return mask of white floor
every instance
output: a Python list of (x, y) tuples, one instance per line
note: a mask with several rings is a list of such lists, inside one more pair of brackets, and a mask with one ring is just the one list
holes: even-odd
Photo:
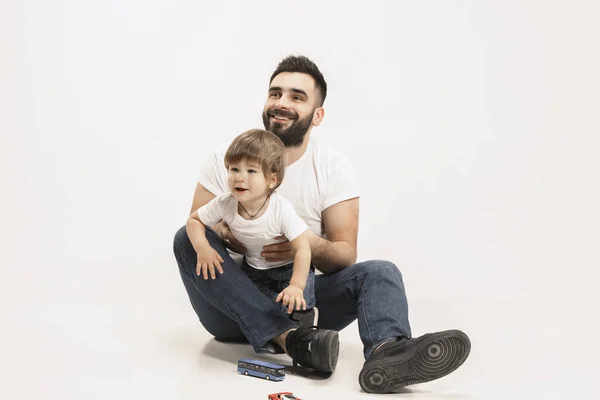
[[(36, 274), (26, 268), (16, 269), (2, 281), (2, 295), (1, 368), (0, 399), (216, 399), (227, 393), (223, 398), (266, 399), (267, 394), (278, 391), (292, 391), (304, 399), (376, 398), (361, 391), (356, 379), (362, 364), (361, 346), (355, 323), (341, 333), (341, 352), (337, 372), (328, 380), (288, 375), (283, 384), (237, 375), (236, 362), (239, 358), (254, 355), (249, 345), (229, 345), (216, 342), (201, 327), (189, 305), (174, 262), (165, 254), (165, 260), (146, 260), (146, 271), (138, 265), (107, 260), (111, 268), (100, 265), (80, 265), (81, 273), (75, 273), (75, 264), (69, 268), (72, 273), (53, 276), (50, 270)], [(599, 332), (591, 315), (597, 316), (598, 302), (574, 304), (573, 300), (559, 308), (552, 300), (528, 301), (521, 304), (494, 300), (494, 296), (478, 299), (470, 299), (466, 292), (453, 299), (424, 299), (416, 295), (411, 297), (411, 319), (415, 335), (436, 329), (459, 328), (469, 333), (472, 340), (472, 355), (458, 371), (438, 381), (414, 386), (392, 397), (431, 399), (587, 399), (593, 397), (599, 352), (596, 343)], [(263, 358), (286, 362), (285, 356)]]
[(444, 378), (385, 398), (452, 399), (599, 399), (600, 234), (599, 79), (600, 2), (591, 0), (542, 2), (459, 1), (361, 2), (341, 8), (337, 2), (98, 0), (3, 0), (0, 4), (0, 356), (0, 400), (266, 399), (267, 394), (288, 389), (305, 399), (379, 398), (361, 392), (357, 379), (364, 358), (355, 323), (341, 333), (341, 356), (336, 373), (328, 380), (289, 375), (282, 384), (237, 375), (236, 360), (253, 354), (249, 346), (217, 344), (203, 329), (189, 304), (171, 250), (173, 233), (187, 218), (200, 165), (211, 149), (250, 128), (259, 127), (270, 74), (283, 56), (302, 53), (318, 63), (329, 85), (324, 123), (313, 131), (314, 136), (349, 155), (356, 168), (361, 194), (359, 257), (388, 259), (400, 264), (407, 289), (413, 334), (454, 328), (466, 331), (472, 339), (471, 356), (459, 370)]

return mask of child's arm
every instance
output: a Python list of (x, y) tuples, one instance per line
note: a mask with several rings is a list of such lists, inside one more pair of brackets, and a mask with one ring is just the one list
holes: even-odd
[(222, 274), (223, 272), (221, 265), (224, 261), (217, 251), (212, 248), (206, 238), (206, 230), (205, 226), (200, 220), (197, 212), (193, 212), (189, 217), (186, 223), (186, 230), (191, 243), (197, 254), (197, 260), (196, 273), (198, 276), (202, 273), (205, 280), (208, 279), (209, 272), (212, 279), (216, 279), (215, 268)]
[(310, 244), (308, 237), (308, 230), (290, 242), (295, 253), (293, 265), (293, 274), (289, 284), (299, 287), (304, 290), (307, 280), (310, 268), (311, 256)]
[(299, 310), (306, 310), (306, 302), (303, 295), (310, 269), (311, 257), (310, 245), (308, 237), (308, 230), (307, 230), (290, 242), (291, 246), (295, 253), (293, 264), (293, 273), (288, 287), (281, 292), (276, 298), (276, 302), (283, 300), (282, 304), (288, 306), (288, 313), (291, 314), (294, 309)]

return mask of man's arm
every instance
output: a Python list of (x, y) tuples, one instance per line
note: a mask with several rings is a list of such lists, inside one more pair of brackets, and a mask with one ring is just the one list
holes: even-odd
[(190, 212), (190, 215), (209, 202), (216, 196), (205, 188), (201, 183), (197, 183)]
[(327, 239), (324, 239), (314, 234), (310, 234), (310, 240), (312, 257), (312, 261), (319, 270), (324, 273), (331, 273), (347, 267), (355, 263), (357, 258), (357, 244), (359, 213), (359, 199), (355, 198), (332, 205), (323, 211), (322, 216)]
[[(359, 199), (355, 198), (332, 205), (322, 212), (322, 216), (325, 230), (328, 239), (324, 239), (309, 231), (309, 239), (312, 256), (312, 261), (319, 270), (324, 273), (331, 273), (347, 267), (355, 263), (357, 256), (357, 244), (359, 209)], [(288, 241), (287, 242), (265, 246), (261, 255), (268, 261), (275, 261), (288, 260), (294, 258), (294, 252)]]
[[(211, 227), (221, 238), (226, 239), (226, 247), (239, 254), (244, 254), (246, 250), (243, 244), (240, 242), (231, 234), (227, 225), (224, 221), (221, 221)], [(208, 190), (201, 184), (197, 183), (191, 208), (190, 215), (209, 202), (216, 196)]]

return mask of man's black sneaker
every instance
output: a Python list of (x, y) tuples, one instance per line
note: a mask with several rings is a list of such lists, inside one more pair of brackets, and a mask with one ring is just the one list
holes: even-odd
[(299, 311), (293, 311), (290, 315), (290, 319), (297, 322), (299, 328), (308, 328), (313, 326), (317, 326), (318, 312), (317, 308), (316, 307), (305, 310)]
[(417, 338), (395, 340), (385, 343), (373, 353), (365, 363), (359, 375), (359, 383), (364, 391), (370, 393), (389, 393), (404, 386), (431, 381), (447, 375), (459, 367), (468, 357), (471, 346), (468, 336), (459, 330), (450, 330), (441, 332), (427, 334)]
[(288, 354), (291, 356), (295, 367), (298, 363), (305, 367), (314, 369), (323, 372), (333, 372), (337, 364), (339, 349), (339, 343), (338, 332), (329, 330), (318, 329), (315, 325), (307, 328), (299, 328), (289, 333), (286, 339), (286, 346)]

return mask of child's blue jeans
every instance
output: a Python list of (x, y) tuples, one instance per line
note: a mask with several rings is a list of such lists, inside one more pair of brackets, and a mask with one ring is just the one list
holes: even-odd
[[(240, 268), (247, 275), (260, 291), (274, 302), (279, 293), (289, 285), (293, 272), (293, 263), (288, 264), (283, 266), (264, 270), (254, 268), (247, 264), (245, 257)], [(311, 265), (305, 287), (303, 293), (307, 309), (313, 308), (315, 304), (314, 283), (315, 279), (314, 266)], [(279, 305), (283, 311), (287, 313), (287, 308), (280, 300)]]

